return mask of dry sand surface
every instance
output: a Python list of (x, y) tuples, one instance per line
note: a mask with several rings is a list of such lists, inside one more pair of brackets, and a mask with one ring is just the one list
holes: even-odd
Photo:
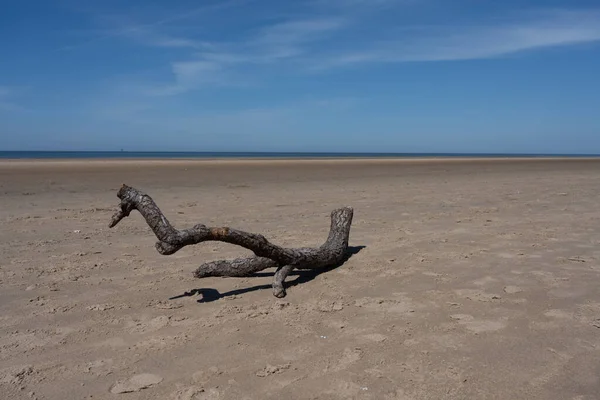
[[(600, 160), (416, 161), (345, 161), (89, 161), (0, 161), (0, 398), (5, 399), (164, 399), (168, 400), (265, 399), (521, 399), (592, 400), (600, 397)], [(289, 278), (288, 297), (277, 300), (270, 291), (271, 270), (250, 278), (193, 279), (191, 273), (201, 262), (247, 255), (248, 251), (227, 244), (209, 243), (186, 247), (172, 256), (162, 256), (154, 250), (155, 238), (137, 211), (112, 230), (106, 227), (118, 203), (116, 192), (122, 182), (148, 192), (177, 227), (188, 227), (200, 222), (214, 226), (225, 225), (261, 233), (276, 243), (288, 246), (317, 246), (327, 237), (330, 210), (350, 204), (355, 210), (350, 246), (365, 246), (339, 268), (316, 275), (302, 271)], [(170, 299), (193, 289), (202, 289), (201, 294)]]

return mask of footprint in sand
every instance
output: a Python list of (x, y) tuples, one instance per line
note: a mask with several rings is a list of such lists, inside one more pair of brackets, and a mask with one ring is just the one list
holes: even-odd
[(391, 299), (364, 297), (366, 298), (357, 299), (354, 304), (357, 308), (364, 308), (369, 310), (378, 311), (384, 310), (388, 312), (403, 314), (409, 314), (414, 312), (416, 308), (415, 304), (408, 298), (401, 295), (399, 299)]
[(502, 297), (496, 294), (492, 293), (488, 293), (480, 290), (470, 289), (458, 289), (453, 291), (458, 295), (466, 299), (474, 301), (487, 302), (495, 302), (502, 301)]
[(385, 335), (376, 333), (371, 333), (373, 334), (367, 334), (362, 336), (363, 338), (373, 342), (380, 343), (384, 342), (387, 338)]
[(29, 365), (23, 366), (17, 366), (4, 369), (0, 371), (0, 384), (5, 384), (20, 385), (27, 377), (35, 373), (33, 366)]
[(456, 320), (459, 324), (464, 326), (468, 330), (474, 333), (493, 332), (502, 329), (506, 327), (506, 323), (504, 321), (484, 320), (476, 320), (473, 316), (466, 314), (456, 314), (449, 316), (454, 320)]
[(152, 351), (156, 351), (171, 348), (187, 341), (185, 336), (179, 336), (169, 336), (151, 337), (141, 341), (137, 342), (133, 347), (138, 350)]
[(176, 391), (171, 394), (171, 400), (217, 400), (221, 398), (220, 394), (218, 390), (213, 388), (209, 389), (205, 389), (201, 387), (197, 386), (190, 386)]
[(585, 288), (575, 288), (573, 287), (569, 288), (561, 287), (557, 287), (547, 291), (550, 296), (562, 299), (578, 298), (583, 297), (588, 294), (588, 290)]
[(114, 394), (119, 394), (137, 392), (141, 390), (149, 388), (158, 384), (162, 382), (163, 378), (159, 376), (154, 374), (145, 373), (143, 374), (136, 375), (125, 381), (121, 381), (117, 382), (111, 387), (110, 392)]
[(340, 371), (348, 368), (352, 364), (358, 361), (362, 358), (363, 354), (362, 350), (357, 348), (353, 349), (349, 348), (346, 348), (343, 353), (337, 364), (333, 369), (335, 371)]
[(291, 367), (291, 363), (286, 363), (288, 364), (284, 364), (275, 366), (269, 364), (267, 365), (262, 369), (256, 372), (256, 376), (263, 378), (271, 375), (284, 373), (286, 371)]
[(194, 382), (200, 385), (205, 385), (212, 379), (223, 374), (223, 372), (217, 366), (213, 366), (205, 370), (200, 370), (195, 372), (192, 376)]
[(519, 288), (521, 287), (515, 286), (510, 285), (505, 287), (504, 287), (503, 291), (508, 294), (515, 294), (523, 292), (523, 289)]
[(113, 359), (100, 359), (86, 363), (83, 368), (83, 372), (93, 374), (97, 376), (108, 375), (111, 371), (113, 364)]
[(492, 284), (498, 281), (499, 280), (495, 278), (490, 276), (486, 276), (486, 277), (481, 278), (474, 281), (473, 282), (475, 285), (480, 286), (485, 286), (489, 284)]
[(98, 347), (109, 347), (115, 349), (116, 349), (128, 346), (128, 342), (124, 339), (120, 337), (112, 337), (100, 342), (93, 344), (93, 346)]
[(128, 329), (130, 333), (142, 333), (153, 332), (167, 326), (171, 323), (171, 316), (162, 315), (148, 320), (143, 320), (139, 321), (134, 320), (129, 323)]
[(547, 317), (561, 319), (573, 319), (573, 313), (558, 309), (550, 309), (543, 314)]

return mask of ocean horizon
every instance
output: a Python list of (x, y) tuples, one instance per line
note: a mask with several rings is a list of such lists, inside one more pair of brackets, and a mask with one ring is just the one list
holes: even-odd
[(194, 152), (188, 151), (184, 152), (154, 151), (0, 151), (0, 159), (145, 159), (235, 159), (239, 158), (270, 159), (283, 159), (344, 158), (467, 158), (520, 158), (525, 157), (529, 158), (564, 157), (577, 158), (600, 157), (598, 154), (553, 154), (531, 153), (400, 153), (356, 152)]

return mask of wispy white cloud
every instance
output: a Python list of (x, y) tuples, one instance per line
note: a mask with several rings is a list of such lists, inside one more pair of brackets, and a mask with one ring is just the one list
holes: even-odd
[(173, 75), (174, 83), (156, 85), (146, 89), (146, 93), (150, 95), (157, 95), (159, 96), (180, 94), (201, 86), (208, 84), (218, 84), (223, 82), (221, 75), (222, 73), (222, 68), (219, 64), (215, 62), (199, 60), (195, 61), (173, 62), (171, 66)]
[(267, 63), (298, 57), (310, 51), (310, 45), (324, 40), (336, 32), (346, 27), (348, 20), (338, 17), (320, 18), (290, 20), (264, 27), (253, 37), (248, 40), (239, 42), (235, 51), (246, 55), (246, 62)]
[(312, 42), (322, 40), (324, 36), (341, 29), (345, 26), (346, 21), (341, 18), (317, 18), (309, 19), (290, 20), (263, 27), (253, 32), (248, 38), (233, 42), (215, 43), (205, 44), (203, 49), (190, 54), (188, 61), (175, 61), (171, 63), (173, 82), (169, 84), (159, 84), (145, 92), (154, 95), (172, 95), (179, 94), (208, 85), (238, 84), (242, 82), (233, 76), (233, 70), (241, 68), (245, 65), (271, 64), (279, 61), (296, 58), (309, 51), (307, 45)]
[[(103, 25), (108, 25), (111, 27), (102, 31), (91, 39), (75, 44), (65, 45), (57, 50), (72, 50), (83, 47), (86, 47), (102, 40), (118, 38), (120, 37), (132, 39), (141, 44), (152, 46), (163, 47), (199, 48), (206, 47), (208, 43), (187, 38), (170, 35), (160, 31), (161, 27), (177, 22), (208, 14), (252, 2), (254, 0), (228, 0), (212, 4), (204, 5), (168, 16), (148, 23), (140, 23), (132, 20), (128, 17), (124, 16), (104, 16), (99, 19), (103, 20)], [(93, 29), (88, 32), (94, 34)]]
[[(119, 27), (102, 30), (91, 39), (77, 44), (63, 46), (58, 50), (74, 50), (79, 48), (86, 47), (103, 40), (112, 39), (125, 39), (139, 45), (151, 47), (168, 48), (179, 48), (200, 49), (209, 47), (209, 43), (193, 39), (167, 33), (160, 29), (160, 24), (155, 23), (151, 24), (138, 24), (132, 21), (127, 21), (120, 17), (113, 17), (111, 24)], [(92, 30), (87, 34), (95, 34)]]
[(342, 18), (315, 18), (313, 19), (305, 19), (291, 20), (266, 26), (251, 34), (246, 39), (242, 39), (234, 43), (213, 44), (213, 51), (206, 51), (198, 55), (205, 59), (228, 64), (248, 63), (253, 64), (265, 64), (299, 57), (304, 54), (310, 53), (310, 45), (324, 40), (347, 25), (347, 21)]
[(121, 36), (125, 37), (140, 44), (153, 47), (172, 48), (180, 48), (201, 49), (210, 47), (209, 43), (188, 38), (175, 36), (162, 33), (155, 29), (148, 27), (133, 26), (123, 30)]
[(586, 12), (573, 12), (569, 11), (548, 13), (542, 13), (536, 19), (497, 25), (440, 27), (404, 31), (398, 36), (362, 44), (352, 51), (324, 57), (317, 59), (313, 65), (316, 69), (326, 69), (364, 63), (391, 63), (427, 61), (448, 61), (493, 58), (521, 52), (553, 47), (567, 46), (600, 41), (600, 12), (594, 10)]
[[(186, 36), (170, 25), (174, 21), (186, 18), (185, 14), (144, 25), (131, 24), (118, 35), (136, 44), (162, 48), (177, 48), (181, 50), (176, 59), (168, 61), (171, 75), (160, 80), (155, 79), (139, 86), (141, 95), (166, 96), (176, 95), (200, 89), (208, 85), (243, 85), (254, 80), (254, 74), (265, 76), (274, 71), (281, 74), (285, 68), (294, 73), (322, 71), (362, 64), (447, 61), (495, 58), (521, 52), (600, 41), (600, 10), (558, 10), (531, 12), (509, 15), (478, 18), (479, 25), (420, 25), (407, 20), (400, 26), (384, 18), (378, 26), (378, 20), (365, 17), (360, 13), (347, 13), (339, 10), (355, 9), (365, 7), (383, 12), (383, 6), (414, 4), (416, 0), (334, 0), (330, 2), (311, 0), (306, 4), (312, 4), (312, 11), (286, 18), (274, 17), (267, 23), (248, 24), (254, 28), (236, 28), (227, 40), (218, 40), (218, 34), (205, 41), (199, 34)], [(329, 11), (322, 11), (325, 3), (329, 4)]]
[(248, 32), (247, 36), (233, 42), (213, 42), (203, 50), (195, 53), (195, 58), (216, 63), (224, 67), (239, 64), (266, 64), (298, 57), (310, 51), (310, 44), (321, 41), (330, 35), (344, 28), (347, 22), (344, 18), (316, 18), (306, 19), (290, 20), (262, 27), (254, 31)]
[(311, 41), (320, 39), (324, 33), (334, 31), (343, 27), (347, 22), (344, 18), (321, 18), (294, 20), (287, 21), (268, 26), (262, 29), (259, 34), (252, 42), (257, 44), (272, 45), (282, 44), (286, 45)]
[(311, 2), (313, 6), (324, 9), (333, 9), (345, 11), (352, 11), (368, 9), (373, 9), (385, 7), (389, 7), (399, 5), (404, 5), (418, 2), (420, 0), (312, 0)]

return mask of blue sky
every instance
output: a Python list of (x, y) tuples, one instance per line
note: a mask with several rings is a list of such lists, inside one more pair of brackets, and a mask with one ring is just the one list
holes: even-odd
[(600, 153), (600, 5), (597, 1), (385, 0), (237, 0), (209, 1), (23, 0), (3, 3), (0, 18), (0, 150), (108, 150), (275, 151)]

